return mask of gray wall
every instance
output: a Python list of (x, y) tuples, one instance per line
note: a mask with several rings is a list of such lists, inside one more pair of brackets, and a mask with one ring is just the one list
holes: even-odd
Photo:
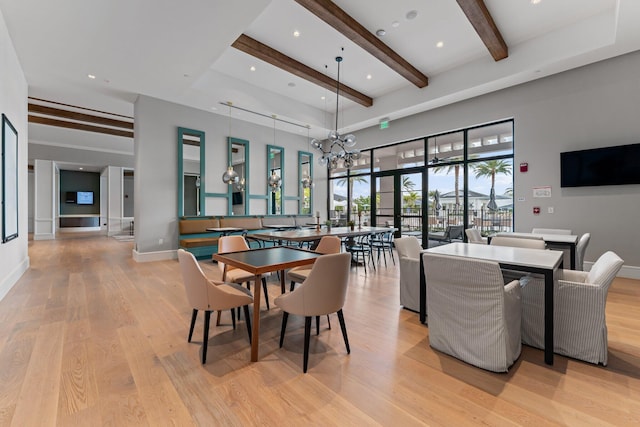
[[(640, 278), (639, 232), (636, 225), (640, 202), (640, 185), (573, 188), (560, 188), (560, 152), (625, 144), (640, 143), (640, 130), (638, 108), (640, 100), (640, 53), (637, 52), (500, 91), (392, 122), (388, 129), (369, 128), (356, 133), (360, 145), (370, 147), (512, 117), (515, 121), (515, 170), (521, 162), (529, 162), (529, 173), (514, 172), (515, 225), (516, 231), (529, 231), (534, 227), (573, 229), (574, 234), (590, 232), (592, 236), (585, 258), (587, 264), (594, 261), (607, 250), (613, 250), (625, 260), (623, 275)], [(552, 186), (552, 198), (532, 198), (532, 187)], [(541, 207), (541, 215), (532, 215), (533, 206)], [(554, 214), (547, 213), (549, 206), (554, 208)], [(523, 196), (525, 201), (516, 201)]]
[[(205, 152), (206, 172), (202, 179), (206, 193), (227, 193), (227, 185), (220, 179), (227, 166), (227, 138), (229, 131), (229, 121), (228, 117), (140, 95), (135, 104), (135, 172), (134, 189), (136, 196), (134, 211), (136, 231), (134, 257), (139, 260), (149, 260), (173, 257), (178, 245), (177, 214), (177, 127), (184, 127), (205, 132)], [(232, 119), (231, 132), (233, 137), (250, 141), (250, 172), (249, 187), (245, 192), (257, 198), (249, 199), (251, 215), (266, 215), (267, 201), (256, 197), (267, 196), (267, 144), (274, 144), (272, 128)], [(285, 147), (285, 198), (298, 196), (297, 166), (298, 150), (309, 151), (306, 131), (298, 135), (277, 131), (275, 145)], [(324, 201), (326, 197), (326, 173), (316, 163), (314, 173), (315, 182), (314, 209), (324, 210)], [(226, 199), (210, 197), (205, 201), (205, 215), (225, 215), (227, 211)], [(285, 200), (285, 214), (297, 214), (297, 200)]]
[[(0, 112), (6, 115), (18, 133), (18, 162), (17, 166), (18, 182), (18, 237), (6, 243), (0, 243), (0, 300), (6, 294), (22, 275), (29, 266), (27, 233), (28, 201), (27, 144), (28, 139), (27, 120), (27, 83), (12, 42), (9, 36), (2, 12), (0, 10)], [(0, 213), (0, 219), (4, 215)]]

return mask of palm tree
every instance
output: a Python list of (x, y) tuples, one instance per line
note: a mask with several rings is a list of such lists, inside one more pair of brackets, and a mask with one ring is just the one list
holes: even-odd
[(353, 194), (353, 185), (355, 182), (364, 183), (369, 183), (367, 177), (363, 176), (353, 176), (349, 178), (346, 177), (336, 180), (336, 184), (340, 186), (345, 186), (347, 183), (349, 187), (348, 190), (348, 194), (351, 198), (347, 206), (350, 207), (353, 202), (354, 195)]
[(406, 191), (410, 191), (414, 189), (415, 187), (415, 183), (412, 182), (409, 176), (403, 176), (402, 179), (402, 186), (403, 192)]
[(476, 178), (485, 177), (491, 177), (491, 189), (495, 191), (495, 177), (498, 173), (507, 175), (511, 175), (511, 168), (512, 166), (510, 162), (502, 160), (488, 160), (483, 162), (477, 163), (472, 166)]

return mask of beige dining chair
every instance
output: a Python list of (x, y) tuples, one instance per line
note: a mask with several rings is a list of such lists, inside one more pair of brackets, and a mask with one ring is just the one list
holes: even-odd
[(523, 248), (538, 249), (546, 249), (546, 245), (542, 237), (534, 238), (528, 237), (524, 238), (514, 237), (500, 236), (496, 236), (491, 239), (491, 245), (498, 246), (519, 247)]
[(426, 252), (424, 256), (425, 272), (427, 285), (427, 309), (429, 317), (429, 345), (435, 349), (478, 367), (495, 372), (506, 372), (519, 356), (521, 351), (521, 305), (519, 280), (514, 280), (505, 285), (503, 275), (497, 262), (461, 257), (436, 254)]
[(580, 238), (576, 246), (576, 270), (580, 271), (584, 271), (584, 259), (587, 247), (589, 243), (590, 239), (590, 233), (584, 233)]
[(420, 292), (419, 288), (420, 278), (420, 254), (422, 250), (421, 244), (415, 236), (406, 236), (394, 240), (399, 260), (399, 288), (400, 304), (405, 308), (417, 312), (420, 310)]
[(543, 228), (533, 228), (531, 233), (538, 234), (552, 234), (571, 235), (573, 230), (567, 229), (544, 228)]
[[(608, 290), (624, 262), (619, 256), (611, 250), (599, 257), (588, 272), (569, 270), (563, 270), (554, 288), (554, 352), (563, 355), (596, 364), (608, 365), (608, 340), (606, 320), (606, 305)], [(522, 342), (527, 345), (544, 349), (544, 281), (537, 279), (529, 282), (522, 290)]]
[[(228, 266), (226, 272), (226, 276), (224, 275), (225, 267), (224, 263), (218, 262), (218, 267), (223, 275), (223, 279), (225, 282), (229, 282), (241, 284), (246, 282), (246, 285), (249, 290), (249, 284), (251, 281), (255, 281), (256, 276), (252, 273), (232, 266)], [(237, 235), (230, 236), (223, 236), (218, 239), (218, 253), (224, 253), (250, 250), (250, 248), (243, 236)], [(269, 273), (262, 275), (262, 284), (267, 311), (270, 307), (267, 285), (265, 276), (269, 275)]]
[(218, 311), (231, 310), (233, 325), (235, 330), (235, 309), (243, 306), (250, 343), (251, 341), (251, 319), (248, 305), (253, 302), (253, 297), (250, 291), (236, 284), (230, 283), (216, 282), (207, 278), (192, 253), (179, 248), (178, 258), (188, 302), (193, 309), (188, 338), (188, 342), (191, 342), (193, 332), (199, 309), (205, 312), (203, 336), (201, 363), (206, 364), (210, 318), (212, 311)]
[(342, 310), (345, 302), (349, 277), (351, 257), (351, 253), (339, 253), (325, 255), (317, 258), (306, 280), (292, 292), (281, 295), (275, 298), (274, 303), (283, 310), (283, 314), (281, 332), (279, 345), (282, 349), (289, 314), (305, 316), (304, 354), (303, 359), (303, 372), (307, 372), (308, 365), (311, 322), (312, 317), (337, 313), (346, 347), (347, 353), (350, 354), (350, 349)]
[(470, 243), (483, 244), (487, 244), (487, 238), (482, 236), (480, 232), (477, 228), (470, 228), (465, 230), (465, 233), (467, 237), (468, 242)]
[[(325, 255), (330, 254), (340, 253), (342, 242), (340, 238), (336, 236), (323, 236), (314, 251)], [(290, 287), (290, 291), (293, 291), (296, 283), (303, 283), (308, 276), (314, 265), (306, 265), (304, 266), (294, 267), (287, 272), (287, 277), (291, 282)], [(316, 319), (316, 331), (319, 335), (319, 315)], [(328, 316), (327, 314), (328, 328), (331, 329), (329, 314)]]

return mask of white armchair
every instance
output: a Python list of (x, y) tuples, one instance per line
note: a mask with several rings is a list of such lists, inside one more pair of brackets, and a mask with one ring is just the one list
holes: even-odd
[(482, 237), (481, 233), (480, 232), (477, 228), (470, 228), (465, 230), (468, 242), (471, 243), (484, 244), (486, 245), (488, 240), (486, 237)]
[(407, 309), (418, 312), (420, 309), (419, 297), (420, 269), (420, 253), (422, 248), (416, 237), (411, 236), (394, 239), (394, 243), (398, 254), (400, 270), (400, 304)]
[(433, 348), (481, 368), (496, 372), (506, 372), (521, 353), (521, 301), (519, 280), (514, 280), (504, 286), (503, 276), (498, 263), (476, 259), (425, 253), (424, 258), (427, 283), (427, 308), (429, 315), (429, 343)]
[[(608, 343), (605, 310), (608, 289), (623, 264), (623, 260), (613, 252), (609, 251), (602, 255), (594, 264), (589, 272), (564, 270), (554, 289), (554, 351), (559, 354), (593, 363), (606, 365), (608, 360)], [(522, 330), (522, 342), (533, 347), (544, 348), (544, 283), (540, 280), (532, 280), (522, 289), (523, 307)]]

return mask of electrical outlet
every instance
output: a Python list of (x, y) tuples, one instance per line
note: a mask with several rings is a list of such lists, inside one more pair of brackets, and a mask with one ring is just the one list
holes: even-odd
[(159, 241), (158, 241), (160, 245), (162, 245), (164, 241), (164, 239), (162, 238), (160, 238)]
[(548, 214), (553, 214), (554, 212), (554, 207), (548, 207)]

